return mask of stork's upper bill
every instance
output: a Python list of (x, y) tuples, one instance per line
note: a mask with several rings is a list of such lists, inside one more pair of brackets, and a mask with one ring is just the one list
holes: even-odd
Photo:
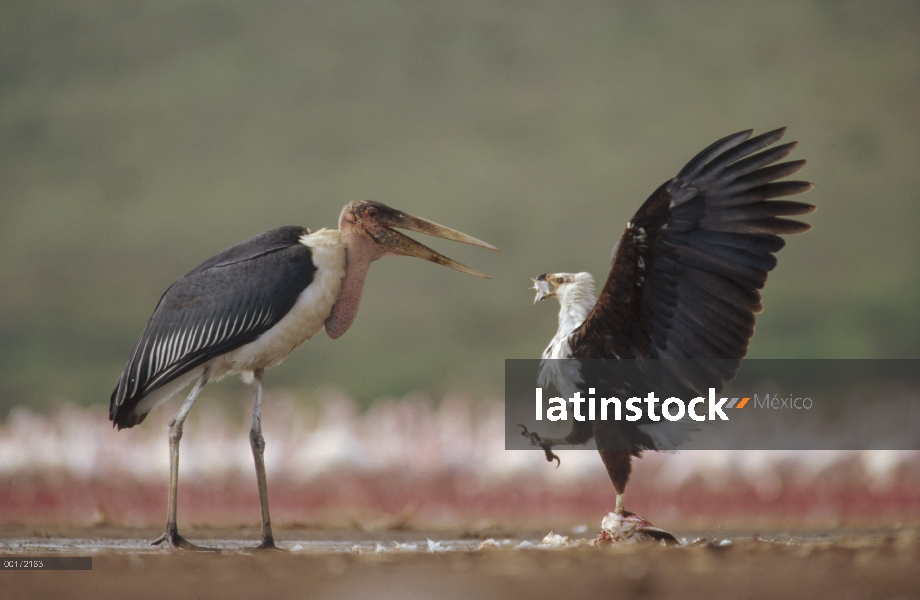
[(375, 201), (362, 201), (349, 203), (344, 209), (340, 218), (340, 229), (347, 234), (357, 234), (369, 238), (387, 249), (386, 254), (391, 254), (418, 257), (466, 273), (485, 278), (490, 277), (448, 258), (394, 229), (401, 228), (492, 250), (499, 251), (496, 247), (466, 234), (405, 213)]

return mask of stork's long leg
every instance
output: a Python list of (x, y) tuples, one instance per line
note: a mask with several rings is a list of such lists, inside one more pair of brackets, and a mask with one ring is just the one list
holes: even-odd
[(170, 478), (168, 502), (168, 516), (166, 532), (151, 544), (157, 545), (165, 541), (175, 548), (205, 551), (212, 549), (194, 545), (178, 534), (177, 525), (177, 500), (179, 453), (179, 445), (182, 435), (184, 421), (202, 389), (208, 381), (210, 374), (210, 367), (205, 367), (204, 371), (168, 427), (170, 450)]
[(268, 499), (267, 482), (263, 456), (265, 445), (261, 427), (261, 411), (264, 369), (256, 369), (254, 373), (254, 396), (252, 414), (252, 427), (250, 433), (250, 441), (254, 459), (260, 500), (262, 528), (262, 541), (257, 549), (276, 549), (271, 528)]

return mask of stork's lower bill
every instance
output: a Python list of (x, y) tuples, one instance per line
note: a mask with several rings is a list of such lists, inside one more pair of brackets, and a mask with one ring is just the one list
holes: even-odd
[(236, 373), (253, 386), (253, 403), (250, 436), (260, 500), (262, 531), (261, 549), (275, 549), (269, 513), (261, 417), (264, 371), (278, 364), (323, 328), (333, 340), (344, 334), (355, 320), (370, 263), (386, 256), (414, 256), (470, 274), (486, 277), (398, 232), (393, 228), (407, 229), (493, 250), (497, 248), (467, 235), (371, 201), (349, 203), (342, 211), (338, 230), (309, 231), (301, 227), (282, 227), (253, 237), (210, 258), (174, 283), (162, 296), (111, 395), (110, 418), (119, 429), (132, 427), (142, 422), (147, 414), (195, 380), (194, 386), (169, 426), (170, 476), (166, 531), (153, 544), (168, 543), (171, 547), (205, 551), (178, 534), (177, 511), (179, 448), (185, 419), (206, 384)]

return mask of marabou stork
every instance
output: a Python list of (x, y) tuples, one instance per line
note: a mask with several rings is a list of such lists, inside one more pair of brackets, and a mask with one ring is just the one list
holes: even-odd
[[(544, 274), (533, 280), (537, 302), (554, 296), (560, 303), (558, 331), (541, 357), (545, 359), (725, 359), (676, 375), (682, 385), (700, 395), (710, 387), (721, 390), (723, 382), (733, 379), (754, 333), (755, 313), (762, 312), (760, 290), (777, 262), (775, 255), (786, 243), (779, 235), (801, 233), (811, 229), (809, 224), (781, 217), (813, 213), (816, 207), (805, 203), (773, 199), (809, 191), (814, 186), (806, 181), (776, 181), (799, 171), (805, 164), (805, 159), (774, 164), (794, 151), (796, 142), (765, 149), (785, 135), (784, 127), (752, 138), (750, 130), (725, 137), (699, 153), (676, 176), (659, 187), (637, 211), (613, 251), (611, 268), (599, 297), (595, 300), (595, 283), (589, 272)], [(608, 517), (619, 524), (634, 516), (624, 509), (624, 492), (631, 470), (631, 458), (646, 450), (670, 449), (683, 435), (670, 422), (576, 421), (566, 438), (544, 439), (524, 428), (522, 433), (544, 449), (548, 461), (559, 460), (552, 451), (553, 446), (586, 444), (593, 436), (616, 492), (615, 512)], [(540, 371), (541, 384), (552, 383), (563, 393), (586, 387), (579, 372), (544, 359)]]
[(338, 230), (321, 229), (315, 232), (295, 225), (273, 229), (227, 249), (199, 265), (175, 282), (162, 296), (111, 395), (110, 418), (119, 430), (142, 423), (147, 414), (196, 379), (195, 385), (169, 426), (170, 476), (166, 532), (152, 544), (167, 542), (173, 547), (200, 549), (179, 535), (176, 522), (179, 446), (184, 420), (206, 382), (239, 372), (245, 382), (255, 384), (250, 441), (255, 463), (261, 508), (262, 540), (259, 548), (275, 548), (270, 522), (261, 427), (262, 380), (265, 369), (279, 364), (293, 351), (323, 328), (333, 340), (344, 334), (356, 317), (368, 268), (373, 261), (388, 256), (414, 256), (480, 277), (488, 277), (456, 262), (393, 229), (401, 228), (494, 250), (494, 246), (457, 231), (405, 213), (371, 200), (347, 204), (341, 213)]

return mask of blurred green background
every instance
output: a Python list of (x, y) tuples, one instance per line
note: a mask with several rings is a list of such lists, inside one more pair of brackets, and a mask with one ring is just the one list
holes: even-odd
[[(162, 2), (5, 0), (0, 7), (0, 416), (19, 403), (42, 407), (63, 399), (106, 404), (113, 384), (160, 295), (178, 276), (225, 247), (275, 226), (334, 227), (343, 204), (369, 197), (495, 243), (504, 254), (432, 241), (444, 253), (494, 277), (487, 282), (414, 259), (382, 260), (371, 271), (360, 315), (348, 334), (334, 343), (321, 333), (268, 375), (267, 386), (304, 395), (327, 384), (338, 385), (362, 401), (419, 390), (437, 396), (455, 388), (477, 395), (501, 395), (505, 357), (537, 357), (555, 330), (556, 303), (531, 306), (530, 277), (546, 271), (590, 271), (602, 280), (614, 242), (639, 203), (705, 145), (738, 129), (788, 127), (816, 190), (801, 198), (819, 205), (812, 232), (791, 239), (765, 289), (765, 308), (749, 355), (757, 357), (920, 357), (920, 5), (914, 1), (866, 2), (489, 2), (167, 0)], [(243, 394), (240, 384), (222, 384), (222, 394)]]

